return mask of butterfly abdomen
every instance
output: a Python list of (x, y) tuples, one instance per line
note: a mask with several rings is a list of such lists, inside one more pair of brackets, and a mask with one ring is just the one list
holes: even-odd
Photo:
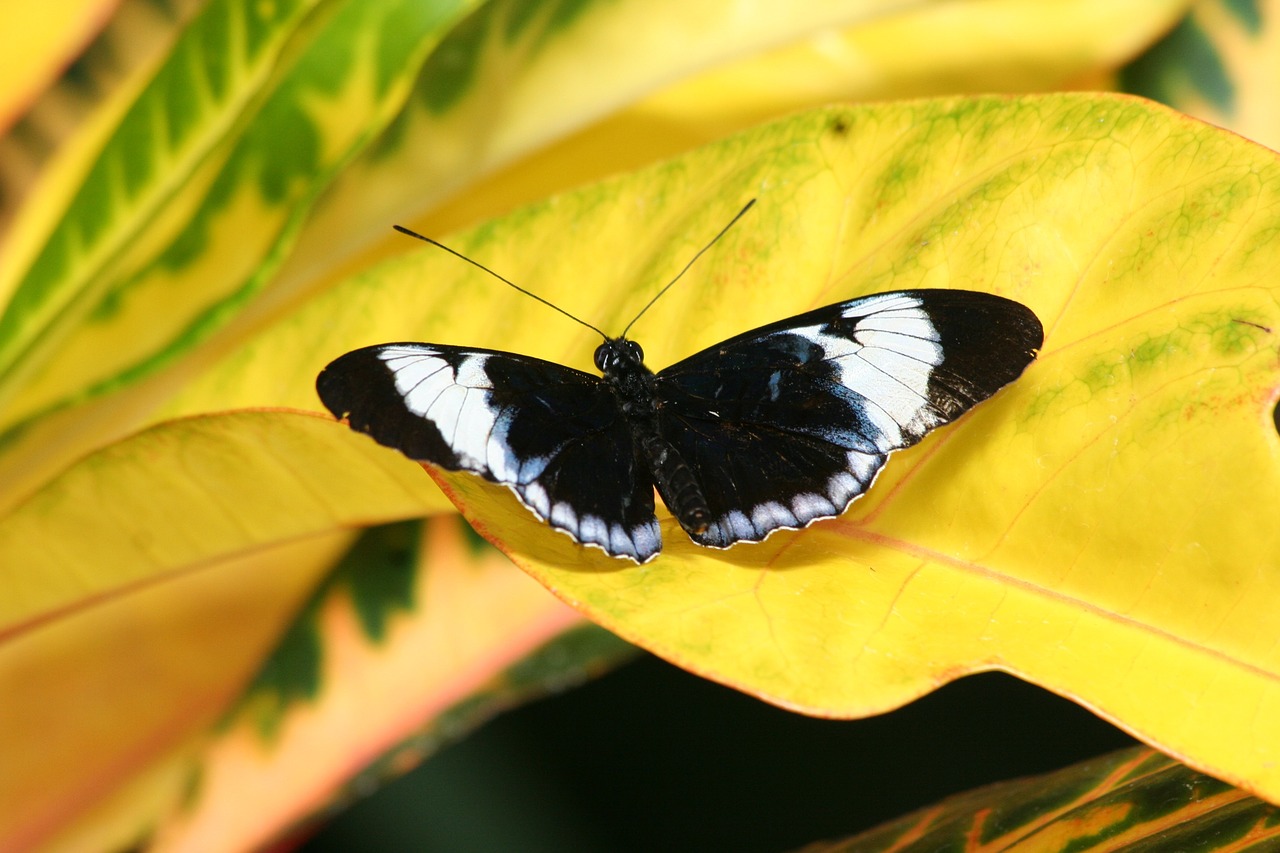
[(672, 445), (660, 437), (655, 432), (640, 439), (641, 447), (659, 493), (670, 510), (684, 529), (692, 535), (700, 535), (706, 531), (711, 519), (711, 515), (704, 495), (689, 466)]

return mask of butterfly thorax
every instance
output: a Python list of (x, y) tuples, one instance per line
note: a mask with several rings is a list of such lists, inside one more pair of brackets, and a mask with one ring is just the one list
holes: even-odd
[(636, 342), (621, 338), (607, 339), (595, 351), (595, 364), (619, 401), (620, 408), (630, 424), (637, 450), (648, 466), (660, 495), (685, 530), (695, 536), (706, 532), (711, 516), (705, 497), (689, 466), (670, 442), (662, 437), (657, 402), (654, 373), (643, 363), (643, 351)]
[(643, 352), (638, 343), (622, 338), (608, 339), (597, 348), (594, 359), (606, 382), (617, 396), (622, 410), (633, 423), (638, 425), (645, 421), (652, 420), (655, 434), (657, 414), (653, 372), (643, 363)]

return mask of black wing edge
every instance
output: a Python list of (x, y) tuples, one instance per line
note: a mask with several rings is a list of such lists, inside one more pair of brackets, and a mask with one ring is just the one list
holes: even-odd
[(929, 384), (929, 399), (947, 423), (1017, 379), (1036, 358), (1044, 342), (1044, 327), (1035, 313), (1024, 304), (1002, 296), (978, 291), (936, 289), (907, 291), (921, 300), (939, 336), (944, 359), (934, 371)]
[(423, 346), (412, 342), (369, 346), (346, 353), (330, 363), (317, 376), (316, 389), (321, 401), (336, 419), (347, 419), (352, 429), (368, 435), (380, 444), (400, 451), (413, 460), (429, 462), (450, 470), (461, 470), (459, 458), (434, 425), (408, 409), (396, 387), (394, 374), (376, 354), (390, 346)]

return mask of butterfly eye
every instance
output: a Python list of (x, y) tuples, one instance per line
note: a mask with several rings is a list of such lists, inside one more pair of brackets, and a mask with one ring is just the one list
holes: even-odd
[(643, 362), (644, 356), (643, 350), (639, 344), (633, 341), (626, 341), (630, 353), (634, 358), (637, 363)]
[(606, 372), (606, 366), (609, 362), (609, 355), (611, 350), (610, 343), (606, 342), (597, 347), (594, 354), (594, 361), (596, 368), (602, 372)]

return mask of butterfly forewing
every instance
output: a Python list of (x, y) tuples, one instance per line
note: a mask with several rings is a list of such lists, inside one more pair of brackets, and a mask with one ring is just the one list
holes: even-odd
[(817, 519), (838, 515), (869, 486), (891, 451), (913, 444), (932, 428), (950, 421), (1018, 376), (1033, 358), (1044, 337), (1040, 323), (1027, 307), (1000, 297), (967, 291), (924, 290), (880, 294), (822, 308), (731, 338), (661, 371), (657, 376), (660, 434), (677, 449), (701, 485), (714, 521), (703, 532), (689, 531), (700, 544), (722, 548), (739, 541), (759, 541), (778, 528), (800, 528)]
[(416, 460), (433, 463), (445, 469), (469, 471), (510, 487), (538, 517), (586, 544), (598, 545), (608, 553), (644, 562), (661, 550), (661, 537), (654, 513), (653, 484), (639, 459), (628, 424), (609, 389), (597, 377), (550, 362), (502, 352), (416, 343), (396, 343), (358, 349), (335, 360), (316, 379), (321, 402), (338, 418), (346, 417), (354, 428)]

